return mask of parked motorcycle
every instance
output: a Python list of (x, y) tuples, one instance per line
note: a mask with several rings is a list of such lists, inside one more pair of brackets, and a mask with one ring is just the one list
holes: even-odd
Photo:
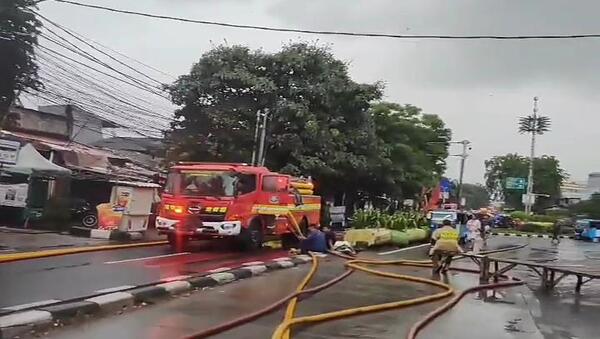
[(86, 227), (93, 228), (97, 227), (98, 221), (96, 209), (91, 204), (86, 201), (82, 199), (77, 199), (72, 201), (70, 209), (71, 219), (76, 222)]

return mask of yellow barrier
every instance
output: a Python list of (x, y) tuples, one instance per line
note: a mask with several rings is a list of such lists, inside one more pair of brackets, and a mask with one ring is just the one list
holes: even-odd
[(345, 233), (344, 240), (350, 243), (352, 246), (363, 245), (363, 244), (369, 247), (376, 245), (382, 245), (386, 244), (391, 243), (392, 239), (392, 232), (387, 229), (350, 229)]

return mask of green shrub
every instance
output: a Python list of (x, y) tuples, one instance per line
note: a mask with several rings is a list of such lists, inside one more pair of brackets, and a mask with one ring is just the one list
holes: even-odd
[(551, 233), (554, 226), (554, 223), (548, 222), (527, 222), (522, 224), (519, 228), (520, 231), (528, 232), (541, 233)]
[(361, 209), (355, 211), (351, 219), (351, 226), (356, 229), (373, 228), (378, 227), (381, 214), (378, 210), (367, 210)]
[(400, 247), (404, 247), (408, 246), (409, 242), (409, 237), (407, 233), (402, 231), (393, 230), (391, 231), (392, 239), (392, 244)]
[(532, 215), (529, 215), (522, 211), (515, 211), (510, 214), (510, 216), (514, 219), (518, 219), (525, 222), (548, 222), (552, 223), (561, 217), (558, 215), (540, 215), (536, 214)]
[(410, 212), (397, 212), (393, 214), (384, 213), (378, 210), (356, 210), (351, 219), (351, 226), (356, 229), (375, 228), (383, 228), (398, 231), (403, 231), (415, 229), (418, 229), (417, 233), (419, 238), (428, 238), (428, 231), (420, 230), (419, 227), (429, 228), (425, 225), (427, 221), (421, 213), (409, 211)]

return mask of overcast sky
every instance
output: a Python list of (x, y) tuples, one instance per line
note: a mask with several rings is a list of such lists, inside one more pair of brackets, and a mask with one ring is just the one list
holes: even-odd
[[(420, 106), (425, 112), (439, 114), (451, 129), (455, 140), (469, 139), (474, 145), (465, 170), (466, 182), (483, 182), (484, 159), (512, 152), (528, 154), (529, 138), (517, 133), (517, 117), (531, 112), (533, 95), (540, 97), (540, 113), (552, 118), (552, 132), (539, 137), (538, 154), (556, 155), (573, 180), (585, 180), (589, 172), (600, 171), (600, 153), (594, 150), (600, 136), (600, 97), (597, 92), (600, 82), (600, 39), (503, 41), (415, 40), (321, 36), (256, 31), (171, 22), (87, 9), (46, 0), (40, 6), (40, 12), (56, 22), (169, 73), (177, 75), (188, 72), (192, 63), (213, 46), (220, 43), (237, 44), (274, 51), (290, 40), (315, 40), (332, 45), (334, 55), (350, 64), (350, 74), (356, 81), (371, 83), (380, 80), (386, 83), (385, 100)], [(83, 2), (166, 15), (243, 24), (309, 29), (416, 34), (490, 34), (507, 35), (600, 33), (600, 1), (541, 0), (517, 1), (459, 0), (364, 0), (360, 1), (336, 0), (307, 1), (289, 0), (80, 0)], [(459, 159), (450, 157), (448, 161), (450, 177), (457, 178)], [(458, 153), (460, 149), (456, 146), (451, 153)]]

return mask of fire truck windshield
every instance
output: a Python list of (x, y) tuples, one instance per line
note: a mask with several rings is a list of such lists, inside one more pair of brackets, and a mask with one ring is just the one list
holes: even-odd
[[(173, 193), (188, 196), (200, 196), (229, 197), (254, 191), (256, 186), (255, 181), (255, 176), (233, 172), (225, 171), (183, 171), (176, 173), (171, 173), (168, 177), (166, 186), (168, 193)], [(177, 191), (174, 187), (179, 186)]]

